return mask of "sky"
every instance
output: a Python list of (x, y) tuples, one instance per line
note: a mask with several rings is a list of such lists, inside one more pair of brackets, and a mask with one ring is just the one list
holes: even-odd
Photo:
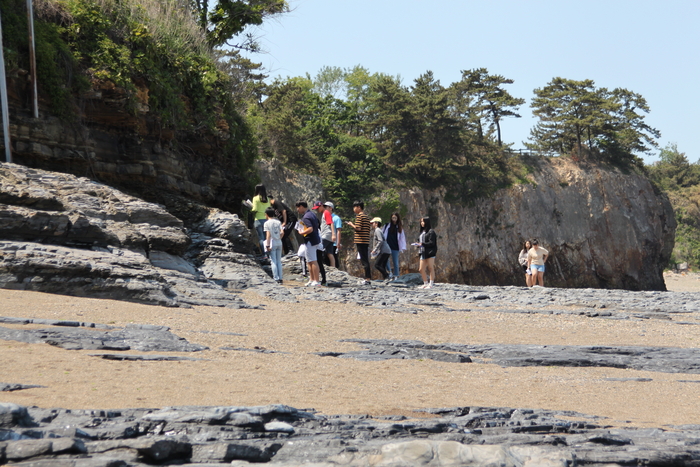
[[(700, 156), (700, 0), (589, 0), (585, 1), (497, 0), (288, 0), (292, 11), (273, 19), (250, 31), (256, 36), (265, 53), (249, 57), (264, 66), (271, 77), (315, 76), (323, 66), (349, 68), (360, 65), (371, 71), (400, 76), (407, 86), (429, 69), (445, 88), (460, 79), (462, 70), (486, 67), (489, 73), (501, 75), (515, 82), (505, 86), (511, 95), (528, 101), (518, 110), (522, 118), (502, 121), (503, 141), (513, 143), (513, 149), (522, 148), (536, 122), (529, 107), (534, 89), (544, 87), (555, 77), (577, 80), (592, 79), (597, 87), (624, 88), (644, 96), (650, 108), (646, 123), (661, 132), (660, 149), (672, 143), (694, 163)], [(658, 160), (658, 149), (643, 158), (647, 164)]]

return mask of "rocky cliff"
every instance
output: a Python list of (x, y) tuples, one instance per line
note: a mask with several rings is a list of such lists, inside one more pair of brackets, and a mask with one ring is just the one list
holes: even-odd
[[(493, 197), (479, 200), (472, 205), (465, 206), (446, 202), (443, 190), (434, 192), (411, 190), (401, 192), (400, 201), (407, 209), (407, 231), (409, 239), (418, 238), (417, 226), (421, 216), (430, 214), (439, 237), (439, 249), (436, 261), (439, 280), (478, 285), (525, 285), (524, 276), (517, 262), (522, 240), (535, 237), (550, 254), (545, 275), (545, 285), (563, 287), (619, 288), (631, 290), (666, 290), (662, 272), (672, 253), (676, 223), (671, 206), (666, 196), (658, 194), (645, 176), (585, 163), (576, 163), (567, 158), (530, 158), (525, 161), (533, 168), (527, 182), (497, 192)], [(418, 265), (416, 254), (404, 254), (403, 261), (406, 268), (415, 269)]]
[(167, 197), (180, 196), (196, 202), (235, 212), (239, 209), (240, 202), (246, 195), (249, 186), (242, 169), (229, 157), (224, 156), (224, 149), (233, 132), (223, 120), (216, 132), (206, 130), (176, 131), (163, 127), (148, 109), (148, 87), (139, 87), (139, 103), (137, 112), (129, 110), (124, 90), (104, 82), (79, 98), (80, 107), (73, 109), (73, 115), (64, 119), (53, 116), (46, 101), (40, 99), (40, 119), (33, 119), (23, 103), (27, 98), (22, 91), (25, 84), (16, 79), (8, 79), (13, 162), (30, 167), (67, 173), (86, 177), (130, 192), (150, 201), (169, 204)]
[(253, 248), (249, 231), (237, 215), (211, 208), (202, 219), (186, 228), (182, 221), (168, 212), (163, 206), (147, 202), (86, 178), (33, 169), (14, 164), (0, 163), (0, 288), (37, 291), (89, 297), (115, 299), (170, 306), (204, 305), (234, 307), (247, 306), (237, 294), (243, 289), (254, 288), (264, 295), (283, 300), (294, 300), (285, 288), (279, 287), (248, 253)]

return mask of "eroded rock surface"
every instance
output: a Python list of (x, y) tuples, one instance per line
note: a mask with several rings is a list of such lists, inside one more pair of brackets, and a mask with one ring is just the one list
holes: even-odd
[(28, 408), (0, 402), (0, 461), (17, 465), (126, 466), (161, 465), (244, 465), (263, 463), (270, 466), (313, 465), (334, 466), (444, 466), (459, 465), (515, 467), (536, 466), (618, 466), (625, 465), (696, 466), (700, 460), (700, 425), (658, 429), (610, 428), (604, 419), (573, 412), (503, 408), (467, 407), (428, 409), (412, 418), (393, 416), (379, 418), (347, 415), (326, 415), (281, 405), (250, 407), (168, 407), (160, 409), (132, 409), (101, 411)]
[(278, 286), (260, 266), (241, 250), (250, 243), (250, 232), (236, 215), (212, 209), (190, 229), (161, 206), (146, 202), (87, 179), (4, 163), (0, 165), (0, 287), (99, 298), (106, 298), (169, 306), (211, 305), (238, 308), (248, 306), (236, 293), (247, 288), (257, 288), (262, 293), (282, 300), (295, 301), (284, 288)]
[(186, 340), (173, 334), (167, 326), (160, 326), (144, 324), (129, 324), (123, 328), (92, 323), (66, 322), (53, 322), (49, 320), (40, 320), (4, 317), (0, 317), (0, 322), (11, 324), (49, 324), (53, 326), (39, 329), (28, 329), (0, 327), (0, 340), (11, 340), (28, 343), (47, 343), (68, 350), (108, 350), (117, 351), (136, 350), (146, 352), (156, 351), (165, 352), (194, 352), (208, 349), (204, 346), (190, 343)]

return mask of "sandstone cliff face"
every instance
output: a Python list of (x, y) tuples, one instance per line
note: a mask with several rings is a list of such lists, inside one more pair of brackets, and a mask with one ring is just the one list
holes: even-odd
[[(480, 200), (472, 206), (462, 206), (444, 202), (444, 192), (404, 191), (400, 194), (400, 202), (408, 208), (407, 233), (410, 242), (418, 236), (418, 224), (421, 216), (430, 214), (439, 237), (439, 248), (436, 262), (438, 280), (479, 285), (525, 285), (523, 273), (517, 262), (522, 240), (535, 237), (550, 254), (545, 275), (545, 285), (564, 287), (620, 288), (632, 290), (666, 290), (662, 273), (672, 251), (676, 224), (671, 206), (665, 195), (657, 195), (649, 181), (641, 176), (584, 164), (577, 164), (566, 158), (534, 158), (527, 161), (534, 169), (529, 182), (500, 191), (490, 198)], [(401, 257), (406, 267), (416, 269), (419, 263), (414, 251)]]

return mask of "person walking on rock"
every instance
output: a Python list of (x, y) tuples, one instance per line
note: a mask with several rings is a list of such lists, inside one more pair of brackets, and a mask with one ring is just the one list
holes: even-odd
[(252, 206), (251, 210), (254, 215), (254, 227), (258, 237), (261, 251), (263, 255), (266, 255), (265, 244), (265, 234), (263, 228), (263, 226), (266, 221), (265, 210), (270, 207), (270, 203), (268, 199), (266, 189), (263, 183), (255, 186), (254, 196), (252, 200)]
[(544, 282), (543, 278), (545, 270), (545, 264), (548, 258), (548, 251), (538, 245), (538, 240), (536, 239), (531, 240), (532, 247), (528, 252), (528, 267), (532, 273), (531, 286), (539, 285), (540, 287), (544, 287)]
[(423, 217), (420, 222), (421, 228), (421, 232), (419, 238), (419, 242), (413, 245), (420, 247), (420, 264), (419, 268), (424, 284), (421, 288), (426, 289), (434, 287), (435, 275), (435, 258), (437, 251), (437, 236), (431, 225), (430, 217)]
[(266, 233), (265, 247), (270, 258), (273, 278), (277, 283), (282, 284), (282, 265), (281, 261), (282, 253), (282, 238), (284, 234), (281, 223), (276, 217), (275, 209), (271, 207), (266, 209), (265, 213), (267, 220), (264, 225), (264, 230)]
[(529, 240), (526, 240), (521, 251), (519, 255), (519, 263), (522, 267), (525, 274), (526, 284), (528, 288), (532, 285), (531, 281), (532, 277), (532, 274), (528, 266), (528, 253), (531, 247), (531, 244)]
[(382, 224), (381, 218), (375, 217), (370, 221), (371, 225), (374, 230), (374, 245), (371, 256), (376, 258), (375, 263), (375, 267), (381, 274), (383, 279), (386, 280), (389, 276), (387, 269), (387, 264), (391, 254), (391, 250), (386, 240), (385, 239), (381, 228)]
[(347, 222), (347, 224), (355, 230), (354, 242), (357, 249), (364, 272), (365, 278), (360, 284), (369, 285), (371, 280), (371, 272), (369, 258), (370, 220), (364, 212), (364, 204), (360, 201), (354, 201), (353, 206), (353, 210), (356, 215), (355, 222)]
[(384, 236), (390, 248), (392, 261), (388, 269), (390, 273), (390, 278), (396, 279), (400, 276), (399, 261), (399, 257), (400, 251), (406, 250), (406, 240), (400, 216), (398, 212), (394, 212), (391, 216), (391, 221), (384, 226), (383, 231)]

